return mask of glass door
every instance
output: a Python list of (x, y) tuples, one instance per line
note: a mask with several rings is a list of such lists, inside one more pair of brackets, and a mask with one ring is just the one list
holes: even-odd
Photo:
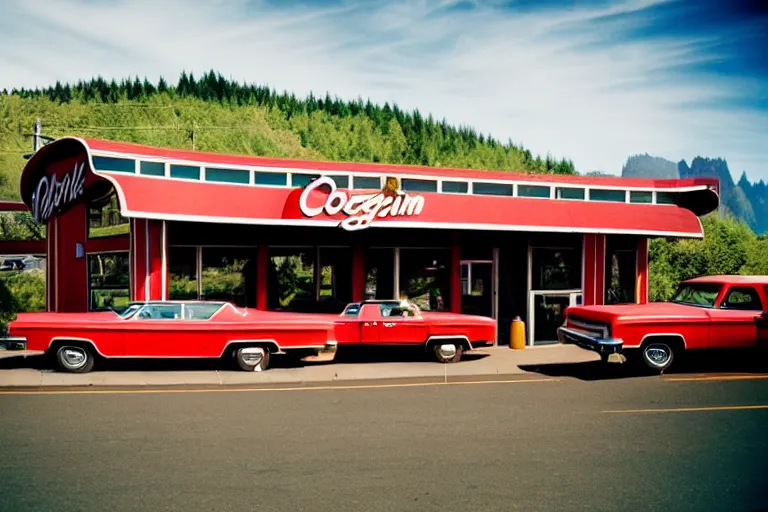
[(580, 290), (565, 290), (561, 291), (532, 291), (529, 296), (530, 300), (528, 320), (528, 345), (541, 345), (558, 343), (557, 328), (561, 326), (565, 320), (565, 312), (568, 307), (581, 304), (582, 295)]

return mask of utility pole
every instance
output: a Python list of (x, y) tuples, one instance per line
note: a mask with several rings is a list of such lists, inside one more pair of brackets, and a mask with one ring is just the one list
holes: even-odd
[(33, 152), (37, 152), (41, 145), (41, 121), (38, 117), (33, 126)]

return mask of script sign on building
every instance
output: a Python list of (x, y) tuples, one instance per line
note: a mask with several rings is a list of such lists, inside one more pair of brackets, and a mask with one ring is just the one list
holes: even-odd
[[(334, 216), (341, 212), (348, 216), (338, 223), (342, 228), (348, 231), (355, 231), (369, 227), (376, 218), (382, 219), (386, 217), (407, 217), (419, 215), (424, 207), (425, 201), (423, 196), (413, 196), (400, 192), (388, 194), (383, 192), (372, 194), (349, 194), (345, 191), (338, 189), (333, 179), (328, 177), (321, 177), (308, 184), (304, 189), (299, 200), (299, 207), (303, 215), (310, 218), (316, 217), (324, 213), (329, 216)], [(324, 204), (317, 206), (310, 206), (310, 196), (312, 192), (322, 187), (328, 187), (330, 192)]]
[(62, 212), (82, 197), (85, 189), (85, 162), (75, 163), (73, 169), (62, 177), (60, 181), (55, 174), (42, 176), (38, 182), (32, 194), (32, 214), (37, 222), (44, 223), (53, 215)]

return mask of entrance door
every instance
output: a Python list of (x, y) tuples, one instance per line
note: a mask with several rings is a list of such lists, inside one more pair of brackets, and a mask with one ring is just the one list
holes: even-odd
[(495, 317), (493, 296), (494, 298), (493, 261), (461, 261), (461, 286), (462, 290), (461, 305), (461, 313), (466, 314), (484, 316), (493, 318)]
[(565, 312), (568, 307), (580, 304), (582, 299), (581, 291), (571, 290), (564, 291), (534, 291), (529, 294), (528, 339), (528, 345), (538, 345), (553, 344), (558, 342), (557, 333), (557, 328), (561, 326), (565, 320)]

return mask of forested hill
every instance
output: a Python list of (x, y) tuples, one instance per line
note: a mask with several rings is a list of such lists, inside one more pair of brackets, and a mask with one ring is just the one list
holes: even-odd
[(0, 99), (0, 198), (17, 197), (18, 174), (24, 163), (22, 155), (31, 151), (31, 141), (22, 135), (29, 132), (36, 118), (42, 119), (43, 133), (49, 136), (76, 135), (171, 147), (255, 155), (333, 160), (447, 166), (542, 173), (574, 174), (575, 170), (572, 161), (535, 156), (528, 150), (509, 141), (504, 143), (466, 127), (456, 127), (417, 112), (407, 112), (392, 104), (376, 105), (364, 100), (344, 101), (332, 96), (298, 98), (293, 94), (277, 92), (269, 87), (236, 83), (212, 71), (199, 78), (183, 73), (175, 86), (162, 79), (156, 83), (138, 79), (117, 81), (98, 78), (73, 84), (58, 84), (44, 89), (3, 91)]
[(721, 196), (721, 210), (732, 214), (737, 218), (744, 221), (757, 233), (768, 233), (768, 185), (762, 180), (753, 184), (746, 178), (746, 173), (742, 173), (740, 180), (736, 184), (725, 160), (721, 158), (705, 158), (698, 156), (693, 159), (690, 166), (684, 159), (676, 164), (668, 160), (644, 154), (630, 156), (622, 170), (623, 177), (678, 178), (710, 177), (719, 179)]

